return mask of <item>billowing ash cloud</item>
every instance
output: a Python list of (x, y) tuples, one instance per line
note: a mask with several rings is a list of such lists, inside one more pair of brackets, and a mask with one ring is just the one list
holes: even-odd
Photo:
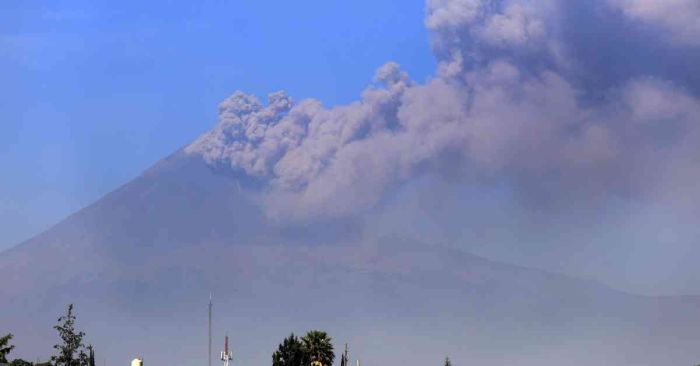
[(628, 17), (655, 25), (670, 33), (671, 38), (675, 41), (693, 43), (696, 45), (700, 44), (700, 3), (696, 0), (609, 0), (612, 5), (617, 7), (625, 13)]
[(654, 29), (646, 27), (608, 35), (603, 32), (626, 27), (627, 22), (649, 22), (662, 28), (650, 42), (680, 41), (675, 47), (698, 53), (692, 41), (698, 33), (698, 3), (693, 0), (657, 1), (616, 0), (584, 1), (556, 0), (537, 1), (427, 0), (425, 23), (431, 33), (434, 52), (439, 61), (435, 76), (424, 84), (413, 83), (395, 62), (382, 66), (375, 75), (376, 84), (364, 91), (360, 101), (342, 107), (324, 108), (319, 101), (310, 99), (295, 103), (281, 91), (270, 95), (266, 106), (252, 96), (237, 92), (219, 105), (219, 125), (186, 148), (190, 154), (201, 154), (209, 163), (228, 166), (265, 182), (265, 206), (272, 217), (342, 216), (373, 208), (392, 188), (423, 174), (457, 174), (500, 181), (530, 203), (594, 204), (613, 197), (672, 202), (692, 211), (700, 202), (700, 189), (684, 183), (700, 177), (700, 100), (693, 93), (699, 86), (676, 75), (668, 78), (666, 68), (680, 62), (676, 54), (659, 54), (655, 64), (621, 66), (627, 71), (606, 79), (604, 71), (629, 60), (629, 54), (607, 53), (610, 37), (629, 37), (634, 44)]

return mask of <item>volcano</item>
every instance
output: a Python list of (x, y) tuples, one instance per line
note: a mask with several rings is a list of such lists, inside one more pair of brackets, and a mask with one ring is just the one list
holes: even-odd
[(15, 357), (47, 359), (57, 338), (51, 327), (69, 302), (75, 304), (79, 327), (87, 332), (86, 338), (110, 364), (123, 363), (138, 355), (155, 364), (186, 362), (194, 364), (206, 362), (206, 306), (209, 292), (214, 292), (214, 338), (229, 332), (235, 360), (243, 364), (266, 364), (279, 341), (289, 333), (321, 328), (330, 332), (337, 346), (349, 342), (353, 356), (369, 363), (398, 362), (411, 365), (439, 362), (446, 355), (463, 363), (541, 365), (625, 364), (638, 361), (649, 365), (690, 364), (695, 356), (692, 335), (700, 324), (699, 298), (639, 296), (618, 291), (596, 282), (492, 261), (457, 249), (395, 237), (367, 237), (361, 219), (329, 219), (308, 223), (282, 223), (268, 218), (257, 202), (257, 184), (236, 173), (215, 167), (200, 157), (179, 150), (131, 181), (35, 237), (0, 254), (0, 325), (16, 335)]

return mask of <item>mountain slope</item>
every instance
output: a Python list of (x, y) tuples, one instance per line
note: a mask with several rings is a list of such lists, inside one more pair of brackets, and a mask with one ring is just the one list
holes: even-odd
[(438, 361), (446, 354), (487, 365), (513, 361), (519, 364), (585, 364), (596, 361), (622, 365), (634, 359), (660, 365), (669, 360), (690, 363), (695, 356), (690, 342), (700, 322), (697, 298), (652, 298), (626, 294), (593, 282), (500, 263), (455, 250), (393, 238), (364, 238), (361, 221), (333, 220), (307, 225), (285, 225), (267, 220), (255, 203), (255, 182), (211, 168), (200, 159), (178, 152), (123, 186), (41, 234), (0, 255), (0, 271), (7, 280), (0, 285), (0, 324), (17, 334), (17, 357), (47, 357), (56, 338), (50, 327), (67, 303), (75, 303), (81, 323), (94, 343), (110, 363), (122, 363), (139, 354), (156, 363), (205, 361), (205, 304), (209, 291), (215, 292), (217, 334), (230, 330), (242, 363), (266, 364), (277, 342), (291, 331), (301, 332), (316, 327), (327, 329), (336, 337), (336, 347), (347, 340), (360, 357), (372, 362), (400, 361), (411, 365)]

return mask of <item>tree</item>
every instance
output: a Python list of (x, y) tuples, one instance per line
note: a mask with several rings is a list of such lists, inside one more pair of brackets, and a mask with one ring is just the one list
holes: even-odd
[(94, 349), (92, 345), (90, 344), (87, 348), (89, 352), (88, 361), (88, 366), (95, 366), (95, 358)]
[(58, 355), (51, 356), (52, 366), (89, 366), (89, 360), (88, 356), (85, 352), (85, 347), (82, 342), (85, 333), (80, 331), (76, 331), (75, 326), (75, 317), (73, 314), (73, 305), (70, 304), (66, 315), (59, 317), (58, 324), (54, 327), (58, 332), (61, 339), (61, 344), (54, 345), (54, 349), (58, 351)]
[(341, 361), (340, 366), (349, 366), (348, 363), (349, 362), (348, 355), (348, 346), (346, 342), (344, 352), (341, 356)]
[(12, 345), (9, 345), (9, 341), (13, 338), (13, 334), (9, 333), (8, 334), (2, 337), (0, 337), (0, 363), (7, 363), (7, 356), (12, 350), (16, 346)]
[(446, 357), (444, 362), (444, 366), (452, 366), (451, 361), (449, 358), (450, 357)]
[(13, 359), (9, 364), (9, 366), (33, 366), (35, 365), (31, 362), (21, 359)]
[(309, 365), (303, 347), (302, 342), (292, 333), (289, 337), (285, 338), (282, 343), (278, 346), (278, 350), (274, 352), (272, 356), (273, 362), (273, 366), (302, 366)]
[(317, 330), (310, 330), (302, 339), (303, 347), (304, 351), (312, 364), (320, 363), (321, 366), (331, 366), (335, 357), (333, 350), (333, 346), (331, 342), (332, 339), (325, 332)]

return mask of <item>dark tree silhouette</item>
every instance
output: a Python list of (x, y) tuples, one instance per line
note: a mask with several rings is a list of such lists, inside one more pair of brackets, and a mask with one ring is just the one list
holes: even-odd
[(0, 337), (0, 363), (7, 363), (7, 355), (14, 349), (14, 345), (9, 345), (9, 341), (13, 338), (13, 334), (10, 333), (2, 337)]
[(345, 349), (342, 355), (341, 356), (341, 361), (340, 366), (348, 366), (349, 359), (348, 358), (348, 346), (346, 342), (345, 347)]
[(94, 349), (92, 345), (89, 345), (87, 348), (89, 352), (88, 359), (88, 366), (95, 366), (95, 358)]
[(8, 364), (11, 366), (33, 366), (35, 365), (31, 362), (21, 359), (14, 359)]
[(85, 333), (80, 331), (76, 331), (75, 326), (75, 317), (73, 314), (73, 305), (70, 304), (66, 315), (62, 316), (58, 319), (58, 324), (54, 327), (58, 332), (61, 339), (61, 343), (53, 346), (58, 354), (51, 357), (52, 366), (89, 366), (89, 358), (85, 351), (85, 347), (82, 342)]
[(285, 338), (282, 343), (278, 346), (278, 350), (274, 352), (272, 356), (273, 362), (273, 366), (304, 366), (309, 364), (301, 341), (292, 333), (289, 337)]
[(312, 363), (319, 363), (323, 366), (331, 366), (335, 357), (333, 350), (333, 346), (331, 342), (332, 339), (325, 332), (317, 330), (310, 330), (302, 339), (303, 347), (304, 351), (311, 362)]

